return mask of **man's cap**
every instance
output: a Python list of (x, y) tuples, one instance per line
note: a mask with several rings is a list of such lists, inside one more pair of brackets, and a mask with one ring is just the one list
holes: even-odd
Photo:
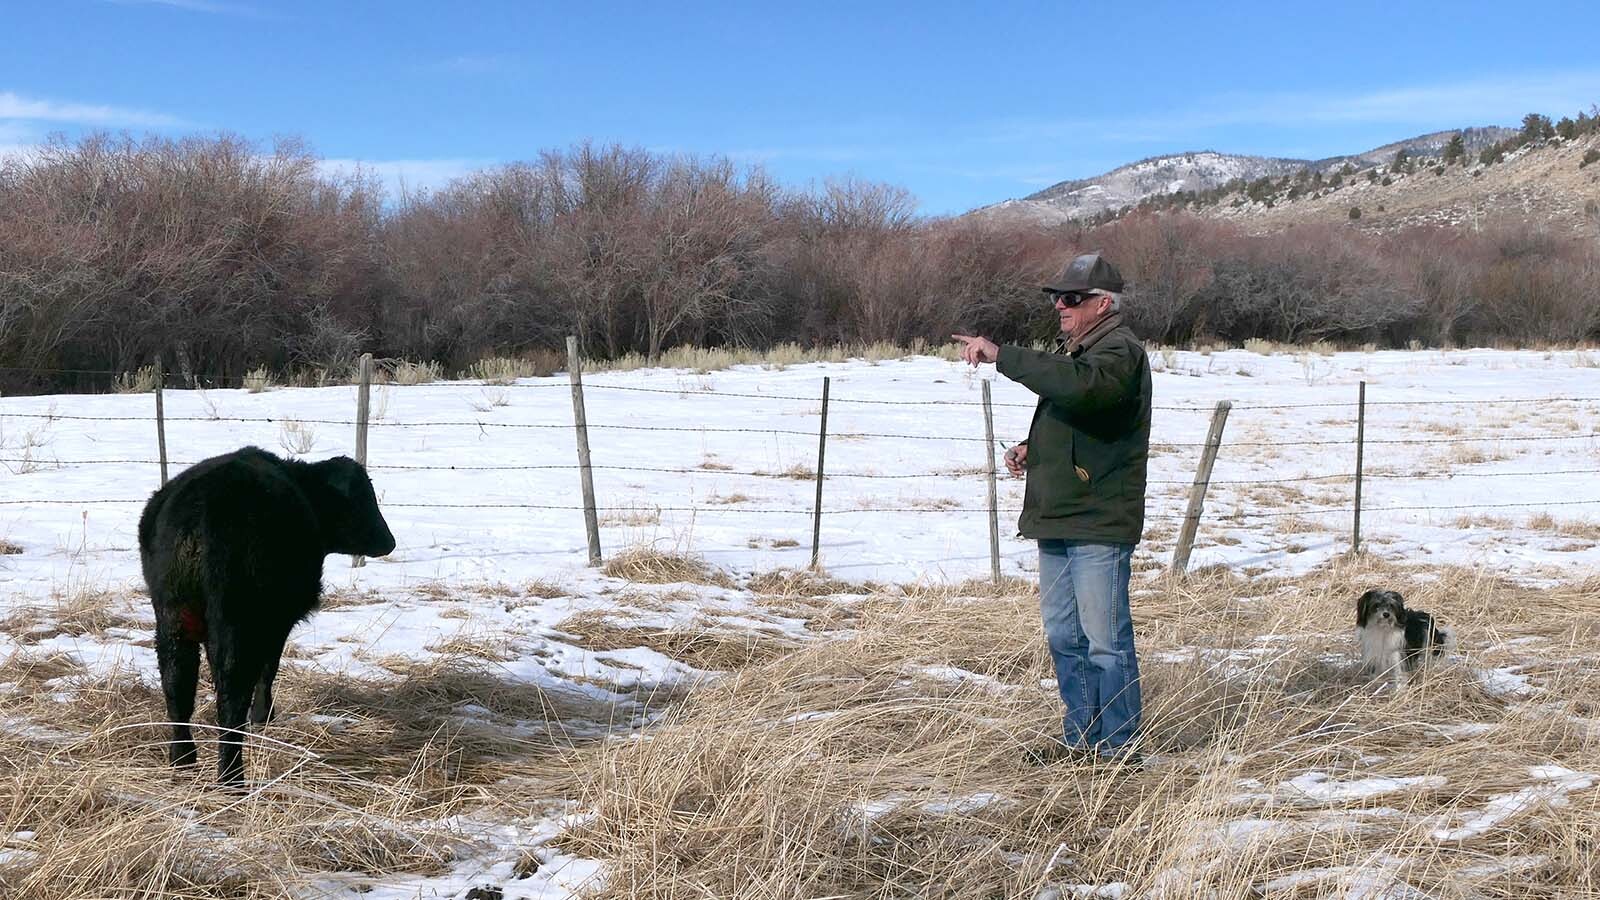
[(1096, 290), (1120, 292), (1124, 289), (1124, 281), (1119, 271), (1097, 252), (1077, 256), (1051, 281), (1042, 286), (1041, 290), (1048, 293), (1070, 293)]

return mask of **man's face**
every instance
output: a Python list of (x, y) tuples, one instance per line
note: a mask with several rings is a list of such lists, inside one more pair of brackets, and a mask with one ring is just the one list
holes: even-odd
[(1073, 338), (1079, 338), (1109, 313), (1111, 299), (1097, 292), (1085, 292), (1072, 294), (1054, 294), (1054, 304), (1060, 318), (1060, 329), (1063, 334)]

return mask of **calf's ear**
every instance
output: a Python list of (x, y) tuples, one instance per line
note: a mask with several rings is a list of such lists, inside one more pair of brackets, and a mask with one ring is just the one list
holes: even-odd
[(352, 498), (356, 495), (357, 487), (365, 476), (362, 467), (354, 460), (346, 456), (338, 456), (323, 462), (323, 474), (327, 484), (338, 494), (347, 499)]

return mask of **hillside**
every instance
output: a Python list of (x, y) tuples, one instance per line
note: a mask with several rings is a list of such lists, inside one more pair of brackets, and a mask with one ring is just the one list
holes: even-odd
[[(1207, 151), (1152, 157), (1090, 178), (1065, 181), (1018, 200), (1009, 200), (974, 211), (973, 215), (1009, 223), (1056, 224), (1112, 218), (1131, 208), (1185, 208), (1209, 217), (1243, 222), (1253, 231), (1272, 231), (1304, 223), (1349, 223), (1366, 231), (1382, 232), (1419, 224), (1477, 226), (1494, 221), (1522, 221), (1594, 232), (1595, 216), (1583, 210), (1600, 201), (1600, 166), (1582, 162), (1598, 140), (1592, 133), (1571, 139), (1554, 138), (1510, 151), (1494, 165), (1477, 162), (1479, 153), (1518, 134), (1514, 128), (1485, 127), (1460, 130), (1469, 165), (1440, 166), (1445, 146), (1459, 131), (1436, 131), (1360, 152), (1317, 160), (1295, 160)], [(1402, 148), (1411, 160), (1404, 168), (1391, 165)]]
[[(1596, 205), (1600, 203), (1600, 164), (1583, 164), (1586, 153), (1600, 153), (1600, 135), (1593, 134), (1567, 141), (1556, 140), (1515, 150), (1494, 165), (1441, 166), (1436, 158), (1422, 158), (1407, 169), (1397, 170), (1388, 165), (1376, 166), (1344, 180), (1340, 186), (1307, 192), (1290, 200), (1284, 191), (1264, 200), (1250, 199), (1243, 191), (1194, 211), (1206, 216), (1244, 223), (1253, 231), (1272, 231), (1300, 224), (1345, 222), (1368, 232), (1385, 232), (1416, 225), (1476, 227), (1500, 223), (1538, 224), (1588, 234), (1597, 233)], [(1359, 218), (1352, 219), (1352, 209), (1359, 210)]]
[(1311, 164), (1308, 160), (1233, 155), (1206, 151), (1144, 159), (1093, 178), (1062, 182), (1022, 199), (1022, 203), (1040, 205), (1067, 218), (1080, 218), (1134, 204), (1152, 195), (1213, 189), (1236, 179), (1250, 180), (1291, 174)]

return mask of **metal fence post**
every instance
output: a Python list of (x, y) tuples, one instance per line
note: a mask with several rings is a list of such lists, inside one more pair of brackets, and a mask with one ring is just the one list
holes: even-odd
[(812, 570), (818, 568), (820, 560), (820, 529), (822, 509), (822, 496), (824, 475), (827, 423), (831, 378), (825, 375), (823, 382), (822, 400), (819, 430), (818, 461), (817, 465), (813, 514), (813, 533), (811, 563)]
[(991, 394), (991, 382), (986, 379), (982, 381), (982, 401), (985, 423), (985, 463), (987, 486), (988, 518), (991, 570), (992, 581), (997, 587), (1001, 582), (997, 498), (996, 470), (994, 458), (994, 433)]

